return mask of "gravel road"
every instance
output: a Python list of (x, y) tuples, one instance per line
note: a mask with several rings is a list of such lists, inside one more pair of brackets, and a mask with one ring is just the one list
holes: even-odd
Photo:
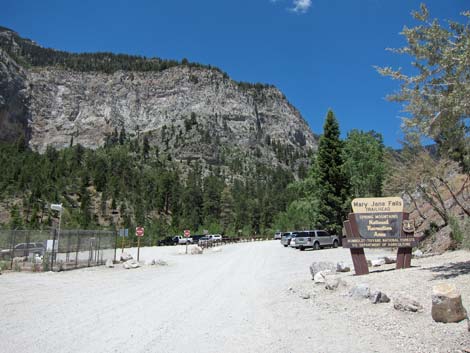
[[(141, 260), (159, 259), (167, 262), (168, 266), (146, 266), (133, 270), (125, 270), (119, 265), (112, 269), (101, 267), (58, 273), (6, 273), (0, 277), (0, 313), (2, 324), (0, 332), (0, 352), (127, 352), (244, 352), (385, 352), (408, 351), (402, 347), (406, 339), (389, 332), (391, 328), (400, 329), (390, 323), (409, 321), (413, 325), (412, 315), (427, 315), (425, 322), (435, 326), (429, 314), (397, 314), (389, 304), (374, 305), (347, 298), (341, 292), (330, 293), (312, 283), (308, 267), (314, 261), (342, 261), (352, 263), (347, 249), (328, 249), (302, 252), (280, 246), (278, 241), (226, 245), (219, 253), (207, 249), (203, 255), (187, 255), (179, 254), (184, 247), (141, 248)], [(453, 352), (467, 343), (466, 323), (436, 326), (428, 342), (422, 342), (411, 351), (434, 352), (442, 337), (449, 336), (449, 329), (459, 333), (449, 337), (461, 339), (458, 343), (448, 345), (445, 351)], [(368, 258), (374, 258), (391, 253), (385, 250), (367, 251)], [(414, 336), (430, 327), (420, 327), (405, 333)], [(353, 284), (358, 279), (350, 273), (343, 276)], [(377, 281), (377, 274), (373, 275), (367, 276)], [(407, 270), (384, 273), (406, 273)], [(303, 299), (307, 293), (310, 299)]]

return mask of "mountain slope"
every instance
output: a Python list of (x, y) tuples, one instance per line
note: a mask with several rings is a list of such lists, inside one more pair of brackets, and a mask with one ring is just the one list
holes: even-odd
[[(246, 169), (253, 163), (280, 165), (298, 173), (300, 165), (307, 163), (310, 151), (316, 148), (316, 139), (304, 119), (277, 88), (268, 85), (240, 83), (232, 80), (220, 69), (184, 61), (180, 62), (106, 53), (76, 54), (43, 48), (5, 28), (0, 28), (0, 96), (11, 103), (0, 107), (1, 125), (8, 128), (0, 138), (11, 140), (18, 134), (18, 126), (25, 130), (30, 147), (43, 153), (48, 145), (60, 148), (79, 143), (86, 147), (97, 148), (122, 133), (146, 140), (159, 151), (177, 160), (199, 160), (206, 165), (230, 165), (242, 159)], [(17, 78), (12, 86), (11, 75)]]

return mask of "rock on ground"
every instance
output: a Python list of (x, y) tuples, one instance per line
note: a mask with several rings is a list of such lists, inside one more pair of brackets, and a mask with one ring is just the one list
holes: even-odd
[(312, 276), (312, 279), (315, 279), (315, 276), (317, 273), (327, 271), (325, 274), (329, 273), (333, 273), (336, 272), (336, 265), (332, 262), (314, 262), (310, 267), (310, 272)]
[(126, 269), (134, 269), (140, 267), (140, 265), (136, 260), (132, 259), (129, 260), (123, 263), (123, 267)]
[(325, 279), (325, 289), (330, 290), (336, 290), (340, 285), (345, 286), (346, 286), (346, 283), (340, 278), (336, 276), (327, 276)]
[(377, 290), (371, 293), (369, 300), (370, 299), (373, 304), (383, 303), (387, 303), (390, 302), (390, 298), (384, 293), (380, 291)]
[(132, 255), (128, 253), (124, 252), (123, 252), (120, 257), (120, 260), (124, 262), (128, 261), (129, 260), (133, 259)]
[(114, 264), (112, 260), (111, 259), (107, 259), (105, 265), (107, 268), (114, 268)]
[(347, 265), (343, 262), (338, 262), (336, 266), (336, 271), (339, 272), (349, 272), (351, 270), (349, 265)]
[(385, 264), (385, 260), (382, 258), (380, 259), (376, 259), (371, 261), (371, 263), (373, 267), (377, 267), (381, 266)]
[(395, 309), (400, 311), (411, 312), (421, 312), (424, 310), (423, 307), (416, 299), (409, 296), (401, 295), (400, 295), (395, 298), (394, 299), (393, 304)]
[(368, 298), (370, 297), (370, 288), (368, 284), (363, 283), (354, 287), (350, 290), (349, 295), (350, 296), (357, 299)]
[(383, 257), (383, 258), (385, 262), (385, 264), (392, 264), (396, 263), (396, 256), (385, 256), (387, 257)]
[(196, 246), (192, 248), (191, 249), (191, 254), (203, 254), (203, 249), (201, 247), (197, 246)]
[(423, 252), (420, 250), (418, 249), (414, 251), (412, 255), (413, 255), (413, 257), (419, 258), (423, 256)]
[(467, 313), (462, 304), (461, 294), (457, 289), (455, 285), (443, 283), (444, 284), (439, 284), (433, 287), (432, 302), (432, 318), (437, 322), (450, 323), (459, 322), (467, 318)]
[(329, 271), (321, 271), (317, 273), (316, 273), (313, 280), (314, 280), (314, 282), (318, 284), (319, 283), (325, 283), (326, 279), (325, 280), (327, 273), (328, 275)]

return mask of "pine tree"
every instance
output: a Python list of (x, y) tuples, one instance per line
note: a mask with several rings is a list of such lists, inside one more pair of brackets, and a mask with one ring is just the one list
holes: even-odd
[(318, 222), (321, 227), (339, 235), (342, 228), (342, 223), (346, 216), (346, 211), (347, 207), (346, 202), (348, 198), (348, 184), (342, 168), (343, 162), (342, 154), (343, 144), (340, 138), (340, 131), (338, 122), (333, 112), (329, 110), (325, 121), (323, 134), (320, 139), (319, 143), (317, 159), (317, 183), (319, 209), (318, 210)]
[(10, 213), (11, 220), (10, 221), (10, 229), (17, 230), (24, 229), (23, 220), (21, 216), (20, 211), (17, 205), (14, 205), (11, 210)]

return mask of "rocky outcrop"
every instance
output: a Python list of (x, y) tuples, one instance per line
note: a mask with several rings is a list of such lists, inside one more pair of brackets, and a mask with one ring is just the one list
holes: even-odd
[(17, 140), (20, 136), (24, 136), (26, 140), (29, 138), (29, 129), (28, 120), (30, 119), (29, 100), (30, 95), (27, 82), (26, 73), (11, 57), (0, 48), (0, 141), (5, 141), (12, 142)]
[[(60, 148), (79, 143), (85, 147), (96, 148), (123, 131), (127, 136), (144, 138), (160, 152), (182, 161), (200, 160), (210, 165), (235, 164), (241, 160), (255, 160), (272, 166), (283, 165), (293, 170), (306, 163), (309, 151), (316, 148), (316, 140), (304, 119), (279, 90), (273, 86), (244, 84), (233, 81), (220, 70), (209, 67), (181, 64), (158, 70), (148, 71), (76, 71), (57, 66), (34, 66), (34, 59), (30, 56), (40, 52), (42, 63), (46, 55), (70, 57), (72, 54), (42, 48), (11, 31), (0, 28), (0, 47), (7, 48), (11, 55), (33, 63), (31, 68), (23, 68), (4, 51), (0, 51), (0, 115), (1, 131), (0, 140), (10, 139), (17, 135), (18, 129), (30, 131), (29, 146), (42, 153), (49, 145)], [(19, 46), (26, 46), (29, 57), (20, 57)]]

